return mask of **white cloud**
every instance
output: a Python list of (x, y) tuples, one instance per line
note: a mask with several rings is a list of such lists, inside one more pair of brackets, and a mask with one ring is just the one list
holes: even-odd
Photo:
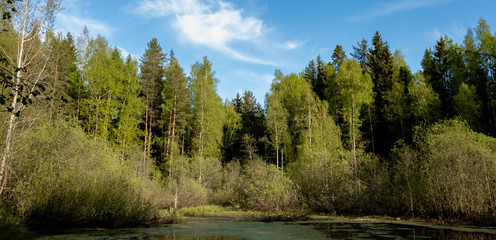
[(75, 35), (81, 34), (85, 26), (86, 26), (91, 34), (100, 34), (104, 36), (111, 36), (115, 32), (114, 28), (102, 22), (92, 19), (77, 17), (73, 15), (68, 15), (63, 12), (58, 14), (56, 20), (56, 27), (58, 31), (65, 33), (70, 32)]
[(300, 48), (307, 42), (305, 41), (288, 41), (284, 44), (284, 48), (288, 50), (292, 50)]
[(276, 65), (270, 61), (247, 55), (231, 46), (235, 43), (246, 43), (253, 44), (258, 40), (262, 38), (264, 30), (263, 21), (254, 17), (248, 17), (243, 15), (243, 9), (237, 8), (232, 4), (221, 0), (146, 0), (137, 3), (139, 6), (132, 6), (135, 10), (135, 12), (146, 17), (158, 18), (165, 17), (171, 17), (174, 19), (172, 25), (179, 35), (183, 40), (197, 45), (204, 46), (222, 53), (238, 60), (255, 63), (269, 65)]
[(375, 18), (393, 14), (398, 12), (407, 11), (413, 10), (419, 8), (432, 6), (445, 4), (454, 1), (452, 0), (395, 0), (391, 2), (383, 2), (379, 4), (376, 8), (371, 10), (366, 14), (355, 15), (348, 18), (349, 20), (354, 21), (364, 21), (369, 20)]

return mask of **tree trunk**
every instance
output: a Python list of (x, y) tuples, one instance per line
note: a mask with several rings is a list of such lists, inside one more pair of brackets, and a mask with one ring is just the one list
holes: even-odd
[(312, 146), (312, 126), (311, 111), (311, 107), (309, 102), (308, 109), (308, 121), (309, 137), (309, 147), (311, 150)]
[(282, 172), (284, 172), (284, 149), (281, 150), (282, 152), (281, 167)]
[(145, 122), (144, 140), (144, 144), (143, 159), (143, 163), (142, 161), (143, 167), (143, 171), (144, 173), (144, 168), (147, 155), (147, 145), (148, 135), (147, 131), (148, 127), (149, 109), (149, 100), (147, 95), (146, 97)]
[(372, 117), (370, 108), (372, 107), (368, 106), (369, 123), (370, 124), (371, 138), (372, 150), (374, 154), (375, 152), (374, 135), (373, 125), (372, 121)]
[(174, 92), (174, 103), (173, 112), (172, 131), (171, 141), (170, 150), (170, 167), (169, 176), (172, 177), (172, 172), (173, 156), (174, 150), (175, 132), (176, 114), (177, 108), (176, 110), (177, 104), (177, 92)]
[(55, 71), (54, 75), (53, 92), (51, 98), (49, 114), (49, 123), (51, 123), (53, 119), (53, 112), (55, 97), (58, 78), (58, 66), (59, 62), (60, 54), (61, 53), (57, 52), (57, 56), (55, 60)]
[[(25, 41), (27, 13), (26, 8), (23, 15), (23, 21), (21, 33), (19, 40), (20, 42), (18, 49), (17, 55), (17, 59), (15, 79), (16, 83), (13, 89), (13, 96), (11, 105), (11, 109), (7, 131), (6, 136), (4, 142), (4, 150), (2, 155), (2, 159), (0, 167), (0, 183), (2, 186), (0, 189), (0, 197), (3, 192), (3, 187), (6, 183), (6, 165), (8, 157), (9, 157), (12, 139), (12, 135), (14, 131), (17, 118), (16, 113), (17, 104), (17, 100), (19, 96), (19, 86), (21, 82), (21, 68), (24, 66), (22, 61), (24, 57), (24, 45)], [(29, 1), (27, 0), (25, 6), (27, 8)]]

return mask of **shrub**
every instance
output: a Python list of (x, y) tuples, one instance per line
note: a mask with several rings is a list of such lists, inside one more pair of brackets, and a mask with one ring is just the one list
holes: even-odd
[(282, 171), (281, 171), (274, 166), (263, 162), (259, 158), (248, 162), (245, 166), (244, 172), (242, 176), (240, 189), (242, 196), (242, 207), (250, 209), (262, 211), (283, 210), (287, 210), (296, 208), (298, 204), (298, 198), (295, 186), (289, 178), (284, 175)]
[(222, 169), (222, 182), (220, 187), (215, 191), (214, 191), (210, 200), (212, 203), (222, 205), (230, 205), (234, 207), (239, 207), (241, 199), (240, 192), (241, 167), (239, 162), (233, 161), (226, 164)]
[(17, 147), (17, 151), (12, 157), (12, 167), (16, 177), (10, 182), (18, 209), (29, 227), (41, 229), (55, 227), (67, 227), (84, 225), (109, 227), (128, 226), (147, 223), (155, 216), (156, 205), (159, 198), (155, 196), (162, 194), (156, 184), (147, 179), (140, 177), (125, 161), (121, 163), (121, 157), (106, 141), (97, 139), (89, 139), (80, 128), (72, 126), (65, 122), (61, 121), (51, 125), (46, 125), (35, 130), (21, 139)]
[(465, 123), (455, 120), (449, 120), (434, 125), (425, 131), (419, 131), (417, 135), (417, 141), (422, 159), (423, 190), (425, 189), (422, 212), (433, 216), (443, 215), (447, 217), (479, 219), (485, 215), (494, 214), (496, 194), (496, 139), (471, 131)]
[(330, 212), (339, 211), (347, 211), (352, 208), (353, 203), (350, 199), (355, 188), (354, 186), (352, 170), (346, 160), (346, 156), (332, 156), (327, 152), (321, 152), (307, 151), (294, 163), (289, 168), (291, 177), (299, 187), (300, 192), (309, 208), (318, 211)]

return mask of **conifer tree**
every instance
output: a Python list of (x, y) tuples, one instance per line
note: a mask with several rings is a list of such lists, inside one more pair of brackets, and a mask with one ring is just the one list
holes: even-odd
[(384, 154), (389, 150), (391, 143), (386, 136), (390, 133), (388, 127), (384, 114), (385, 109), (389, 102), (386, 98), (387, 93), (391, 91), (393, 87), (393, 60), (387, 42), (383, 41), (379, 32), (376, 32), (372, 40), (372, 47), (369, 51), (367, 59), (369, 60), (368, 65), (370, 72), (371, 79), (374, 84), (373, 89), (375, 95), (374, 97), (373, 128), (370, 129), (372, 133), (367, 135), (372, 136), (371, 142), (373, 143), (373, 147), (377, 153)]
[(144, 136), (144, 158), (151, 156), (152, 150), (153, 133), (157, 132), (156, 127), (157, 119), (160, 114), (159, 110), (162, 103), (161, 98), (161, 94), (163, 87), (163, 81), (165, 73), (166, 54), (162, 53), (162, 48), (155, 37), (147, 45), (148, 47), (141, 59), (141, 63), (140, 67), (141, 73), (142, 96), (145, 103)]
[(60, 34), (55, 35), (54, 33), (50, 32), (47, 37), (49, 42), (48, 51), (49, 61), (47, 65), (47, 77), (44, 79), (47, 86), (46, 94), (50, 100), (48, 106), (49, 118), (51, 122), (55, 118), (54, 115), (67, 114), (72, 113), (77, 99), (73, 98), (73, 90), (77, 81), (78, 74), (77, 69), (77, 56), (76, 49), (72, 35), (69, 32), (65, 38)]
[(357, 43), (357, 46), (353, 46), (354, 51), (355, 52), (350, 55), (355, 58), (356, 58), (360, 65), (363, 71), (370, 74), (369, 70), (369, 66), (368, 51), (369, 51), (368, 47), (367, 43), (368, 44), (367, 40), (364, 38), (363, 37), (362, 41)]
[(167, 146), (165, 150), (168, 154), (167, 154), (169, 162), (169, 176), (172, 176), (172, 173), (174, 158), (179, 152), (179, 145), (180, 141), (184, 141), (184, 136), (186, 133), (186, 127), (190, 113), (190, 95), (187, 86), (187, 80), (184, 71), (180, 65), (172, 50), (171, 51), (169, 64), (166, 69), (165, 78), (165, 86), (162, 95), (165, 100), (162, 106), (163, 117), (170, 121), (167, 125), (170, 130), (167, 136)]
[(342, 46), (338, 44), (335, 48), (331, 58), (332, 59), (332, 63), (335, 69), (338, 71), (343, 62), (347, 59), (345, 51), (344, 51)]

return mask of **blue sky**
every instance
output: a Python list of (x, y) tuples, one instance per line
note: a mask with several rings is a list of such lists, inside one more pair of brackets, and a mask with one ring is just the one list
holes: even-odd
[(78, 0), (65, 0), (63, 4), (65, 9), (58, 14), (55, 25), (57, 30), (64, 33), (69, 32), (78, 37), (86, 25), (92, 36), (99, 34), (104, 35), (111, 45), (119, 48), (124, 55), (130, 54), (139, 61), (150, 40), (156, 37), (166, 53), (172, 48), (188, 76), (192, 65), (206, 55), (213, 64), (213, 68), (219, 81), (218, 92), (223, 99), (232, 99), (239, 91), (252, 90), (258, 100), (263, 106), (265, 94), (269, 91), (275, 68), (286, 74), (302, 71), (311, 59), (315, 59), (319, 54), (328, 62), (336, 45), (341, 44), (348, 55), (352, 52), (352, 47), (364, 38), (370, 41), (375, 31), (379, 31), (384, 39), (388, 42), (392, 51), (400, 49), (413, 72), (421, 70), (420, 62), (426, 48), (432, 47), (441, 35), (448, 35), (457, 43), (461, 43), (468, 28), (476, 28), (479, 18), (484, 18), (492, 29), (496, 29), (496, 0), (357, 0), (353, 1), (335, 0), (306, 1), (288, 0)]

